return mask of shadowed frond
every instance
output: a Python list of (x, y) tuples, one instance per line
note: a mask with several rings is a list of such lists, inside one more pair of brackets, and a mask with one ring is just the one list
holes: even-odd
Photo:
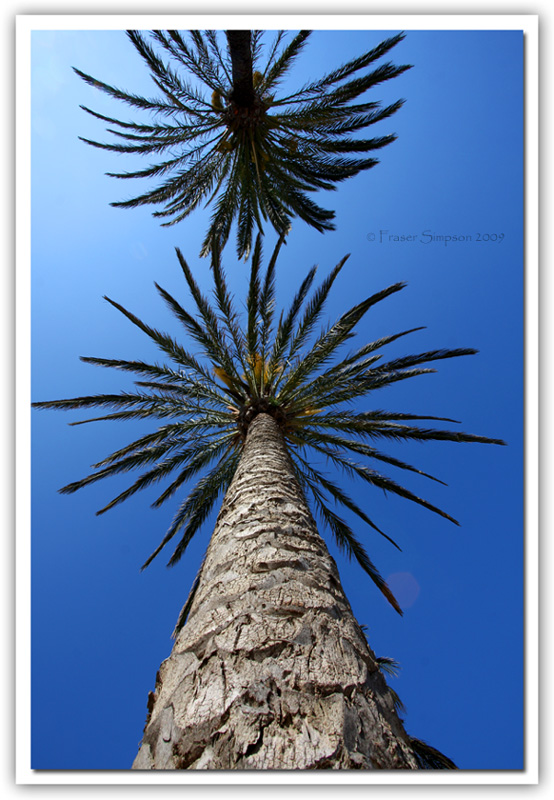
[(378, 664), (381, 671), (393, 677), (397, 676), (400, 669), (400, 665), (397, 661), (390, 657), (377, 657), (376, 660)]
[[(317, 487), (318, 483), (329, 491), (329, 486), (324, 486), (325, 482), (321, 475), (315, 473), (296, 453), (293, 457), (297, 478), (307, 497), (311, 496), (315, 510), (324, 525), (330, 529), (338, 546), (350, 558), (354, 557), (358, 563), (397, 612), (402, 616), (402, 611), (397, 601), (379, 572), (368, 556), (365, 550), (349, 526), (328, 506), (322, 493)], [(366, 520), (374, 529), (379, 530), (366, 518)], [(344, 504), (350, 507), (349, 503)]]
[(432, 747), (422, 740), (410, 737), (409, 742), (418, 763), (418, 767), (421, 769), (458, 769), (453, 761), (436, 749)]

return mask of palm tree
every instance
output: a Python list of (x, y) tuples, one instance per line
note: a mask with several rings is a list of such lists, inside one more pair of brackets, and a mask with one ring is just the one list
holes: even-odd
[(356, 326), (373, 306), (405, 288), (399, 282), (364, 299), (316, 334), (329, 294), (347, 259), (342, 259), (310, 296), (317, 269), (311, 268), (288, 308), (275, 320), (275, 270), (281, 237), (264, 272), (260, 236), (253, 249), (244, 325), (240, 321), (217, 250), (212, 263), (214, 302), (204, 296), (180, 250), (176, 253), (196, 309), (193, 315), (157, 283), (158, 292), (203, 354), (197, 357), (170, 336), (151, 327), (115, 301), (106, 299), (153, 340), (170, 362), (164, 365), (110, 358), (83, 358), (84, 362), (138, 374), (137, 390), (34, 403), (38, 408), (111, 410), (94, 420), (158, 419), (161, 426), (96, 463), (94, 473), (60, 489), (67, 494), (111, 475), (147, 467), (136, 481), (97, 513), (103, 513), (147, 486), (176, 474), (152, 505), (159, 507), (196, 476), (198, 480), (177, 509), (168, 532), (142, 567), (146, 567), (171, 540), (178, 539), (168, 564), (176, 564), (222, 494), (224, 498), (206, 556), (176, 625), (173, 653), (160, 667), (141, 748), (133, 766), (138, 769), (323, 768), (453, 768), (452, 763), (426, 744), (407, 735), (397, 715), (398, 701), (383, 679), (384, 660), (377, 661), (350, 609), (334, 562), (316, 528), (313, 513), (329, 528), (340, 548), (357, 561), (398, 614), (402, 610), (357, 536), (335, 509), (340, 506), (355, 514), (373, 531), (394, 542), (319, 465), (322, 459), (368, 484), (413, 501), (455, 523), (453, 518), (368, 464), (383, 464), (436, 479), (375, 447), (378, 440), (434, 440), (504, 444), (499, 440), (413, 423), (452, 419), (353, 407), (353, 402), (397, 381), (435, 371), (424, 364), (475, 353), (472, 349), (435, 350), (381, 362), (381, 349), (413, 330), (385, 336), (344, 354), (344, 345), (352, 339)]
[(110, 144), (84, 139), (88, 144), (119, 153), (169, 155), (143, 170), (109, 174), (118, 178), (164, 178), (160, 185), (133, 198), (111, 204), (126, 208), (147, 204), (164, 206), (153, 214), (169, 226), (186, 218), (203, 200), (216, 206), (202, 248), (202, 256), (212, 252), (216, 242), (221, 250), (228, 239), (233, 221), (237, 219), (237, 250), (240, 259), (250, 252), (254, 229), (261, 229), (266, 219), (280, 235), (288, 231), (292, 217), (298, 216), (319, 231), (332, 230), (334, 213), (317, 205), (305, 192), (336, 188), (337, 183), (379, 163), (371, 154), (395, 140), (394, 134), (362, 139), (357, 134), (393, 114), (403, 105), (401, 100), (383, 108), (376, 102), (358, 100), (368, 90), (403, 73), (409, 66), (395, 66), (389, 62), (374, 67), (404, 36), (396, 35), (331, 72), (289, 93), (279, 85), (311, 34), (301, 30), (285, 46), (283, 30), (269, 46), (265, 60), (261, 31), (227, 31), (228, 50), (222, 49), (215, 31), (191, 31), (188, 43), (178, 31), (152, 31), (149, 38), (137, 31), (128, 31), (129, 39), (145, 62), (162, 97), (152, 99), (125, 92), (75, 69), (76, 73), (88, 83), (135, 108), (155, 114), (155, 121), (136, 123), (108, 117), (82, 106), (87, 112), (113, 126), (107, 129), (121, 140)]

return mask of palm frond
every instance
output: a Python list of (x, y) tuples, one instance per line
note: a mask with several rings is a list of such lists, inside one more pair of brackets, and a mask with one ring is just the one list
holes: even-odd
[[(349, 451), (386, 463), (404, 470), (411, 471), (446, 486), (443, 481), (396, 458), (383, 453), (362, 442), (335, 435), (323, 433), (321, 430), (317, 430), (318, 426), (317, 418), (310, 417), (305, 425), (295, 425), (294, 430), (295, 436), (309, 446), (313, 442), (317, 445), (325, 444), (338, 452)], [(310, 428), (316, 428), (315, 433)]]
[(290, 360), (290, 350), (292, 346), (291, 339), (294, 329), (294, 325), (309, 290), (315, 277), (317, 267), (312, 267), (305, 278), (296, 294), (286, 315), (282, 318), (275, 336), (273, 349), (269, 361), (269, 367), (270, 375), (273, 375), (277, 367), (281, 366), (284, 360), (286, 351), (289, 350), (288, 356)]
[(402, 616), (402, 611), (390, 589), (376, 567), (369, 558), (365, 550), (348, 525), (327, 506), (321, 493), (317, 488), (315, 484), (307, 475), (305, 471), (297, 470), (297, 475), (303, 487), (308, 490), (312, 497), (317, 511), (322, 521), (331, 531), (339, 548), (351, 558), (354, 557), (358, 563), (397, 612)]
[[(301, 88), (300, 94), (304, 95), (321, 94), (324, 89), (343, 80), (358, 71), (365, 68), (386, 54), (401, 41), (405, 38), (405, 34), (400, 33), (380, 43), (377, 47), (354, 59), (323, 77)], [(405, 65), (404, 69), (410, 68)]]
[(258, 334), (258, 317), (260, 306), (260, 295), (261, 291), (259, 273), (260, 275), (262, 245), (261, 245), (261, 236), (257, 236), (256, 245), (251, 262), (251, 267), (249, 289), (247, 299), (247, 325), (246, 342), (249, 353), (254, 354), (259, 351)]
[(169, 529), (161, 543), (143, 565), (141, 569), (145, 569), (173, 537), (180, 531), (184, 529), (182, 537), (169, 561), (167, 566), (172, 566), (180, 560), (193, 536), (201, 526), (216, 502), (219, 495), (227, 489), (231, 481), (239, 461), (240, 455), (236, 452), (231, 452), (217, 464), (207, 475), (200, 479), (193, 490), (180, 507), (175, 516)]
[(373, 305), (392, 294), (402, 289), (407, 284), (397, 283), (369, 297), (352, 308), (340, 317), (338, 321), (320, 336), (311, 349), (296, 365), (291, 371), (287, 380), (282, 386), (280, 392), (280, 400), (289, 403), (294, 400), (298, 384), (303, 381), (312, 373), (323, 366), (339, 346), (349, 338), (353, 329), (356, 325)]
[(376, 660), (380, 670), (385, 673), (392, 677), (396, 677), (400, 669), (399, 663), (394, 659), (390, 657), (377, 657)]
[(311, 467), (309, 463), (296, 452), (295, 457), (298, 464), (301, 464), (304, 476), (309, 476), (311, 483), (311, 487), (318, 485), (333, 498), (335, 502), (343, 506), (354, 513), (374, 530), (390, 542), (397, 550), (402, 551), (398, 544), (389, 536), (380, 529), (367, 515), (341, 488), (324, 476), (322, 472)]
[(302, 49), (305, 45), (308, 38), (311, 34), (311, 31), (303, 30), (296, 35), (273, 63), (270, 61), (266, 67), (263, 79), (264, 86), (268, 89), (272, 89), (290, 67), (293, 61), (299, 54)]
[(383, 475), (379, 473), (342, 456), (333, 449), (320, 444), (312, 442), (311, 447), (326, 456), (334, 463), (345, 471), (355, 475), (368, 483), (381, 489), (385, 492), (390, 492), (420, 505), (447, 519), (457, 525), (460, 523), (445, 512), (428, 502), (414, 494), (409, 490)]
[(275, 268), (277, 259), (281, 248), (285, 240), (284, 233), (279, 238), (269, 262), (264, 280), (259, 302), (261, 323), (260, 328), (260, 344), (262, 356), (265, 359), (268, 349), (269, 340), (272, 333), (272, 325), (274, 313), (275, 301)]
[(409, 742), (420, 769), (458, 769), (453, 761), (436, 749), (432, 747), (422, 740), (410, 736)]

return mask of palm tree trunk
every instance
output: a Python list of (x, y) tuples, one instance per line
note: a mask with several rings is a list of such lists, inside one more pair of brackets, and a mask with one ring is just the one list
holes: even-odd
[(250, 425), (243, 454), (219, 514), (187, 621), (177, 637), (171, 656), (162, 664), (149, 703), (150, 713), (133, 769), (418, 769), (409, 740), (395, 712), (387, 685), (344, 594), (334, 562), (318, 532), (295, 475), (280, 428), (270, 415), (260, 413)]
[(254, 102), (253, 71), (251, 44), (251, 31), (233, 30), (226, 31), (232, 68), (232, 80), (233, 88), (231, 99), (236, 105), (245, 108), (251, 108)]

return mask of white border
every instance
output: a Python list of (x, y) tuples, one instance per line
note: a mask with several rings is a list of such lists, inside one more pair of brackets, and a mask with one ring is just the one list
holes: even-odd
[(522, 30), (531, 37), (534, 36), (534, 52), (537, 53), (538, 33), (538, 15), (438, 15), (434, 14), (404, 15), (373, 15), (291, 14), (211, 14), (176, 14), (102, 15), (17, 15), (17, 26), (27, 33), (33, 30), (107, 30), (183, 28), (185, 21), (187, 28), (246, 28), (268, 30), (292, 28), (296, 29), (309, 28), (315, 30), (351, 30), (355, 29), (382, 30)]
[[(538, 354), (538, 18), (534, 15), (377, 15), (373, 16), (295, 15), (187, 15), (163, 15), (25, 15), (16, 18), (17, 72), (16, 81), (16, 168), (16, 306), (17, 321), (16, 432), (17, 518), (16, 559), (17, 573), (16, 660), (16, 783), (21, 784), (145, 784), (149, 785), (286, 784), (302, 785), (367, 784), (425, 785), (432, 784), (538, 784)], [(31, 30), (127, 29), (132, 28), (279, 28), (413, 30), (523, 30), (525, 34), (525, 97), (526, 129), (525, 304), (526, 329), (525, 364), (526, 392), (526, 498), (525, 515), (526, 537), (525, 570), (526, 600), (525, 631), (526, 657), (525, 737), (525, 771), (487, 772), (410, 772), (406, 773), (326, 772), (194, 773), (116, 771), (40, 772), (30, 770), (30, 574), (30, 427), (29, 418), (30, 390), (30, 88), (29, 75)]]

